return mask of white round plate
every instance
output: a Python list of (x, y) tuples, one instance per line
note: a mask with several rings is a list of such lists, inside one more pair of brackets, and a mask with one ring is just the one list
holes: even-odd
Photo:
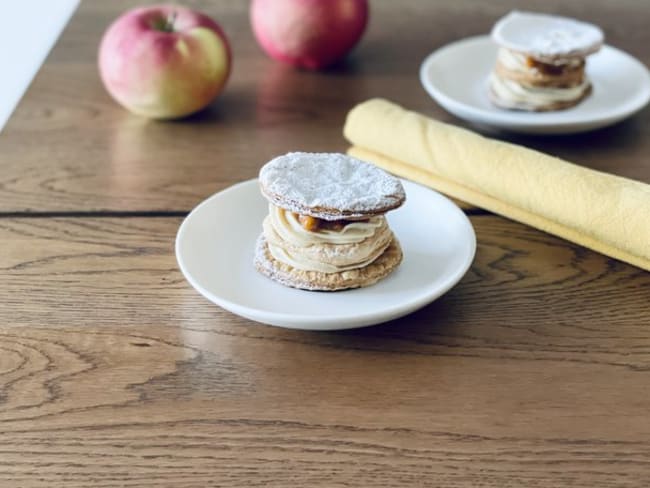
[(181, 270), (188, 282), (207, 299), (232, 312), (255, 321), (283, 327), (313, 330), (330, 330), (360, 327), (387, 321), (407, 314), (426, 305), (447, 291), (461, 279), (473, 260), (476, 244), (473, 228), (464, 213), (448, 199), (429, 189), (407, 181), (403, 182), (408, 201), (401, 207), (387, 214), (388, 221), (402, 245), (404, 256), (403, 262), (391, 275), (371, 287), (335, 292), (317, 292), (294, 289), (278, 284), (257, 272), (253, 264), (255, 242), (261, 232), (262, 222), (268, 211), (268, 202), (261, 196), (257, 180), (250, 180), (231, 187), (210, 197), (195, 208), (180, 226), (176, 240), (176, 256)]
[(586, 70), (594, 89), (586, 99), (576, 106), (566, 110), (541, 113), (505, 110), (492, 105), (487, 96), (487, 79), (495, 63), (497, 47), (489, 36), (479, 36), (461, 40), (436, 50), (425, 59), (420, 68), (420, 80), (426, 90), (440, 105), (453, 114), (474, 123), (517, 132), (536, 134), (564, 134), (588, 131), (615, 123), (641, 110), (650, 101), (650, 76), (646, 67), (636, 59), (622, 51), (606, 45), (598, 52), (588, 57)]

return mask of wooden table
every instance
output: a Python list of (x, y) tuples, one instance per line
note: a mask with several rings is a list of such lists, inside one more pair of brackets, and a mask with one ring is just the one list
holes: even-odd
[[(355, 103), (379, 95), (446, 121), (462, 125), (428, 98), (417, 80), (418, 65), (428, 52), (448, 42), (488, 31), (493, 22), (520, 2), (372, 0), (372, 23), (361, 45), (345, 64), (327, 73), (297, 72), (272, 62), (259, 51), (248, 28), (246, 1), (187, 2), (217, 17), (232, 40), (236, 68), (225, 93), (212, 108), (183, 122), (149, 123), (115, 106), (101, 86), (96, 69), (97, 44), (108, 22), (133, 2), (84, 2), (46, 62), (0, 138), (0, 487), (410, 486), (481, 487), (637, 487), (650, 486), (650, 274), (524, 226), (476, 209), (468, 211), (479, 241), (475, 263), (461, 283), (441, 299), (408, 317), (375, 327), (339, 333), (313, 333), (278, 329), (246, 321), (211, 304), (189, 287), (178, 270), (173, 251), (174, 236), (184, 215), (206, 196), (252, 176), (268, 158), (292, 150), (345, 151), (341, 132), (344, 115)], [(503, 135), (499, 136), (599, 169), (650, 182), (650, 109), (621, 124), (583, 136), (535, 138)], [(610, 42), (650, 65), (650, 33), (644, 1), (582, 1), (553, 5), (564, 13), (601, 24)], [(532, 10), (552, 9), (542, 0), (525, 5)]]

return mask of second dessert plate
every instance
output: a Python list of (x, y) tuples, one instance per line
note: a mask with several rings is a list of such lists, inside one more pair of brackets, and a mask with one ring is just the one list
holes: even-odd
[(433, 301), (457, 283), (467, 271), (473, 259), (476, 246), (475, 235), (471, 224), (463, 212), (447, 198), (429, 189), (411, 182), (402, 181), (408, 198), (403, 206), (387, 214), (389, 224), (400, 241), (404, 255), (403, 261), (396, 271), (375, 285), (364, 288), (334, 292), (318, 292), (299, 290), (283, 286), (259, 274), (253, 266), (255, 242), (261, 232), (263, 220), (268, 212), (268, 202), (261, 196), (257, 180), (249, 180), (229, 188), (210, 197), (194, 209), (180, 226), (176, 240), (176, 256), (183, 275), (194, 288), (210, 301), (234, 313), (259, 322), (283, 327), (313, 330), (330, 330), (360, 327), (387, 321), (410, 313)]
[(487, 96), (487, 79), (496, 62), (497, 47), (490, 36), (479, 36), (461, 40), (440, 48), (426, 58), (420, 67), (420, 80), (427, 92), (442, 106), (452, 114), (476, 124), (523, 133), (540, 134), (565, 134), (587, 131), (613, 124), (641, 110), (650, 100), (650, 75), (647, 68), (632, 56), (611, 46), (603, 46), (600, 51), (588, 57), (586, 70), (593, 86), (592, 94), (578, 105), (566, 110), (547, 112), (529, 112), (505, 110), (492, 105)]

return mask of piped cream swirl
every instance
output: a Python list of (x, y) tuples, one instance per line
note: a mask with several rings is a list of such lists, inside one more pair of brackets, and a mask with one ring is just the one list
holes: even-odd
[(373, 235), (378, 228), (381, 227), (385, 219), (383, 216), (375, 216), (366, 221), (352, 222), (348, 223), (342, 230), (338, 231), (326, 229), (319, 229), (316, 231), (308, 231), (301, 224), (298, 219), (298, 215), (273, 205), (269, 205), (269, 217), (274, 229), (283, 240), (293, 245), (300, 246), (305, 246), (322, 243), (339, 244), (351, 244), (359, 242)]
[(300, 223), (296, 214), (270, 204), (269, 213), (263, 224), (264, 233), (271, 255), (277, 260), (297, 269), (330, 273), (339, 272), (366, 266), (378, 258), (390, 242), (392, 235), (383, 216), (375, 216), (366, 221), (350, 222), (339, 230), (328, 229), (306, 230)]
[[(528, 65), (528, 57), (526, 54), (518, 52), (503, 47), (498, 49), (497, 60), (505, 69), (525, 73), (537, 70), (535, 66)], [(583, 58), (559, 58), (552, 61), (544, 61), (544, 63), (556, 66), (566, 66), (570, 68), (579, 68), (583, 62)]]
[(523, 104), (529, 105), (535, 107), (543, 107), (553, 103), (573, 101), (582, 97), (590, 85), (589, 81), (585, 78), (580, 84), (573, 87), (565, 87), (567, 88), (532, 86), (524, 85), (513, 80), (504, 79), (493, 73), (490, 75), (490, 87), (498, 98), (514, 105)]
[[(502, 105), (509, 107), (533, 109), (545, 109), (558, 103), (574, 102), (581, 99), (590, 88), (590, 83), (584, 74), (584, 58), (558, 58), (549, 63), (562, 69), (557, 75), (550, 75), (541, 71), (537, 63), (530, 63), (527, 54), (502, 47), (498, 49), (497, 60), (497, 66), (490, 76), (489, 83), (493, 96)], [(547, 81), (552, 78), (556, 78), (552, 85)], [(538, 82), (538, 77), (545, 79), (544, 83)]]

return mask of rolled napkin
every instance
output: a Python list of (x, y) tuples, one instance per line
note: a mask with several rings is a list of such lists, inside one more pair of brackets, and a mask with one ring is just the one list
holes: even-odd
[(426, 185), (448, 195), (541, 230), (650, 271), (650, 185), (613, 175), (588, 169), (524, 147), (486, 138), (470, 131), (434, 120), (382, 99), (372, 99), (356, 106), (348, 114), (343, 133), (353, 145), (348, 151), (350, 155), (375, 164), (392, 173)]

